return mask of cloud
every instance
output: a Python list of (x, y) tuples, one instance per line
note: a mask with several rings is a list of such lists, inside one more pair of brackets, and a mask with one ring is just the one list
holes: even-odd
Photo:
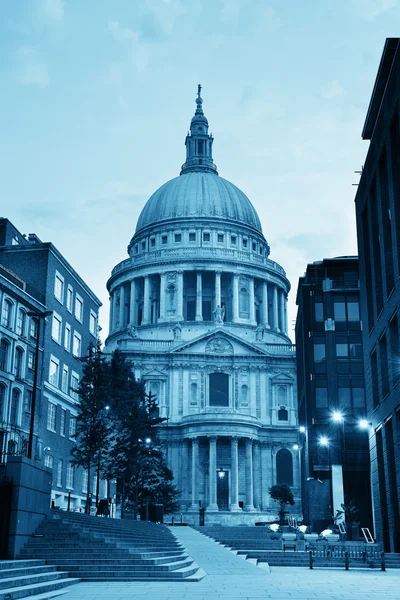
[(356, 5), (359, 13), (364, 20), (369, 21), (374, 21), (378, 17), (394, 9), (398, 8), (399, 4), (398, 0), (358, 0), (357, 5)]
[(41, 14), (47, 19), (51, 21), (61, 22), (64, 17), (64, 0), (41, 0), (40, 9)]
[(340, 82), (336, 80), (332, 80), (325, 85), (321, 88), (321, 97), (325, 99), (329, 99), (341, 97), (345, 95), (346, 93)]
[(48, 87), (50, 80), (47, 66), (41, 60), (35, 48), (28, 46), (22, 46), (17, 50), (16, 59), (16, 69), (15, 78), (18, 83), (22, 85), (29, 86), (33, 85), (42, 88)]
[(140, 34), (136, 31), (128, 27), (121, 26), (120, 22), (117, 20), (109, 20), (107, 30), (109, 31), (116, 41), (124, 43), (129, 42), (138, 41)]

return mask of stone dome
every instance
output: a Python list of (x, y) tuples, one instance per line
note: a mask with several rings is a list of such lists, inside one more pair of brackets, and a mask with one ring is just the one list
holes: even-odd
[(262, 234), (262, 227), (256, 211), (248, 198), (240, 189), (230, 182), (214, 173), (203, 170), (198, 170), (185, 173), (165, 183), (150, 197), (142, 211), (137, 222), (136, 233), (145, 228), (166, 221), (178, 219), (195, 220), (202, 218), (236, 222), (249, 227)]

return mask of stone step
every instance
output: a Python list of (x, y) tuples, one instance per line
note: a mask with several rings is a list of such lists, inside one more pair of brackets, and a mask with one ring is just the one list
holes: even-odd
[(53, 581), (39, 583), (32, 585), (18, 586), (20, 587), (13, 586), (6, 589), (0, 589), (0, 600), (19, 600), (20, 598), (35, 597), (35, 595), (43, 594), (56, 591), (80, 582), (80, 578), (66, 578)]
[[(180, 570), (189, 567), (193, 566), (193, 560), (189, 559), (182, 561), (157, 565), (127, 563), (123, 564), (117, 561), (103, 561), (96, 563), (81, 563), (83, 562), (72, 559), (67, 564), (63, 565), (63, 570), (73, 573), (84, 571), (90, 572), (109, 571), (117, 571), (124, 572), (128, 571), (133, 572), (158, 572), (166, 574), (167, 573)], [(83, 577), (83, 575), (78, 576)]]
[(22, 575), (0, 579), (0, 591), (6, 588), (13, 587), (32, 586), (36, 584), (66, 578), (68, 575), (68, 573), (53, 570), (49, 572), (34, 574)]
[(74, 577), (78, 577), (85, 581), (147, 581), (150, 579), (159, 581), (184, 580), (188, 577), (194, 576), (198, 570), (198, 565), (191, 567), (187, 567), (174, 571), (168, 572), (168, 576), (165, 572), (159, 571), (150, 572), (144, 571), (130, 571), (122, 572), (117, 569), (113, 570), (107, 570), (99, 571), (99, 573), (95, 573), (92, 571), (85, 571), (81, 570), (77, 571), (71, 571), (71, 575)]
[[(9, 578), (14, 578), (18, 577), (22, 575), (39, 574), (45, 572), (47, 573), (57, 571), (57, 566), (42, 565), (17, 568), (7, 569), (0, 569), (0, 586), (2, 580)], [(20, 562), (26, 562), (25, 560)]]
[(0, 560), (0, 577), (2, 570), (8, 570), (15, 569), (26, 568), (45, 565), (45, 561), (41, 560)]

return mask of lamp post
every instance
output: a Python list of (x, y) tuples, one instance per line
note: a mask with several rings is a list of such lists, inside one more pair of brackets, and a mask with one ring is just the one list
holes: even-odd
[[(344, 491), (343, 468), (345, 460), (345, 453), (344, 442), (345, 444), (344, 432), (345, 420), (342, 413), (336, 410), (332, 414), (332, 420), (336, 425), (338, 429), (336, 433), (337, 443), (337, 448), (335, 454), (335, 460), (331, 467), (331, 471), (333, 512), (334, 519), (338, 511), (342, 511), (342, 504), (344, 504)], [(337, 520), (340, 522), (344, 520), (344, 515), (340, 515)]]
[(27, 457), (32, 460), (32, 455), (34, 431), (34, 426), (37, 394), (38, 374), (39, 353), (40, 339), (40, 324), (42, 319), (45, 322), (47, 316), (51, 315), (54, 311), (32, 312), (27, 313), (28, 316), (36, 319), (37, 327), (37, 335), (35, 351), (35, 363), (33, 384), (32, 397), (30, 421), (30, 425), (28, 447)]

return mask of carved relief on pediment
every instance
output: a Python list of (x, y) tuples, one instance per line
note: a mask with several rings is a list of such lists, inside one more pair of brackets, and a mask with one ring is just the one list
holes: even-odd
[(213, 339), (208, 342), (205, 348), (205, 352), (211, 354), (233, 354), (234, 350), (232, 344), (227, 340), (221, 337), (218, 337)]

